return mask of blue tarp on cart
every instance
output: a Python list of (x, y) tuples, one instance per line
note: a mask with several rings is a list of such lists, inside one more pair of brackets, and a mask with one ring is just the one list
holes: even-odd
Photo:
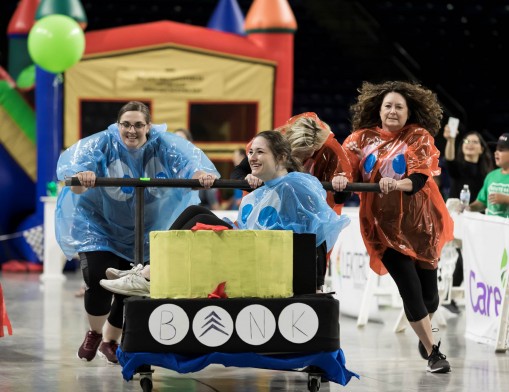
[(179, 373), (197, 372), (212, 364), (220, 364), (225, 366), (246, 367), (286, 371), (302, 369), (308, 366), (315, 366), (323, 370), (324, 377), (343, 386), (347, 384), (353, 376), (359, 378), (359, 375), (348, 370), (345, 365), (345, 357), (341, 349), (331, 352), (323, 352), (306, 355), (264, 355), (253, 353), (226, 353), (216, 352), (203, 355), (189, 356), (168, 353), (164, 353), (124, 352), (118, 347), (117, 354), (119, 362), (122, 366), (122, 373), (125, 380), (130, 381), (138, 368), (143, 365), (153, 365), (173, 370)]

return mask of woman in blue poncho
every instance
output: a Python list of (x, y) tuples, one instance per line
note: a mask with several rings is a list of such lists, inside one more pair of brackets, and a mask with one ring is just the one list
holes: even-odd
[[(341, 230), (349, 224), (349, 217), (339, 215), (327, 204), (325, 191), (319, 181), (310, 174), (299, 172), (300, 166), (291, 155), (291, 149), (288, 141), (278, 131), (263, 131), (255, 137), (248, 153), (249, 162), (253, 175), (262, 180), (264, 185), (243, 198), (235, 225), (240, 229), (261, 230), (291, 230), (297, 233), (316, 233), (317, 254), (325, 259), (326, 254), (334, 245)], [(136, 270), (126, 275), (117, 275), (118, 279), (101, 281), (101, 285), (111, 291), (127, 295), (149, 295), (149, 267), (141, 271)], [(172, 225), (171, 230), (190, 229), (197, 223), (213, 225), (233, 226), (220, 219), (209, 210), (198, 206), (192, 206), (185, 210)], [(318, 287), (324, 276), (317, 276)]]
[[(110, 362), (117, 363), (116, 352), (123, 322), (123, 297), (115, 294), (112, 302), (112, 295), (98, 283), (106, 277), (106, 269), (130, 270), (134, 255), (135, 215), (134, 187), (94, 187), (96, 177), (129, 178), (165, 178), (198, 179), (203, 187), (209, 188), (219, 175), (214, 166), (201, 150), (182, 138), (167, 132), (165, 125), (153, 125), (148, 107), (140, 102), (132, 101), (123, 106), (118, 113), (117, 123), (110, 125), (108, 129), (81, 140), (62, 153), (57, 164), (57, 174), (59, 181), (75, 175), (82, 185), (65, 188), (59, 195), (56, 212), (56, 233), (57, 241), (68, 258), (78, 253), (86, 287), (84, 302), (90, 326), (83, 342), (78, 351), (78, 358), (91, 362), (97, 351)], [(144, 233), (144, 254), (149, 256), (148, 237), (150, 231), (168, 229), (178, 215), (188, 206), (199, 203), (198, 192), (182, 188), (145, 188)]]

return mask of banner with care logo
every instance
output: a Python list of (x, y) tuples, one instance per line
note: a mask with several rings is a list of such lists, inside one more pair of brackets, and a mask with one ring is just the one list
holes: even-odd
[[(482, 215), (483, 214), (465, 212), (455, 223), (460, 226), (463, 248), (465, 297), (466, 321), (466, 337), (477, 342), (497, 346), (497, 341), (501, 327), (506, 329), (507, 321), (502, 318), (503, 307), (508, 307), (509, 303), (503, 301), (508, 279), (509, 223), (509, 219)], [(502, 336), (506, 336), (505, 332)]]

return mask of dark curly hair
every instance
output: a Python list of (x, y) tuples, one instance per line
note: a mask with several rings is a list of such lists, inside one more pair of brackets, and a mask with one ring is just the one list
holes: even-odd
[(434, 136), (439, 132), (443, 115), (443, 111), (438, 101), (436, 94), (430, 90), (415, 82), (395, 81), (389, 81), (378, 84), (375, 84), (367, 82), (363, 82), (362, 87), (358, 89), (359, 95), (356, 102), (350, 108), (353, 131), (360, 129), (369, 128), (382, 125), (379, 112), (384, 98), (388, 93), (393, 92), (401, 94), (405, 99), (409, 110), (407, 124), (416, 124), (424, 128)]

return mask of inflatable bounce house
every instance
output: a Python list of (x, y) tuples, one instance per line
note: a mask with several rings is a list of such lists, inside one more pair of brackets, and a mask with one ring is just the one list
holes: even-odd
[[(115, 121), (118, 109), (127, 101), (140, 100), (150, 107), (154, 123), (167, 123), (169, 131), (181, 128), (190, 129), (198, 146), (212, 159), (224, 176), (229, 174), (232, 151), (244, 146), (257, 132), (282, 125), (292, 114), (293, 78), (293, 40), (297, 25), (287, 0), (254, 0), (245, 18), (235, 0), (219, 0), (206, 28), (166, 20), (86, 32), (87, 18), (79, 0), (20, 0), (8, 27), (9, 47), (9, 69), (0, 71), (0, 172), (2, 213), (0, 217), (0, 263), (15, 259), (38, 263), (42, 262), (43, 226), (43, 208), (42, 197), (55, 192), (55, 169), (60, 152), (81, 138), (102, 130)], [(65, 17), (84, 30), (69, 35), (74, 41), (47, 42), (43, 40), (58, 39), (60, 21)], [(50, 55), (52, 46), (57, 46), (57, 55)], [(81, 33), (84, 43), (77, 41)]]

